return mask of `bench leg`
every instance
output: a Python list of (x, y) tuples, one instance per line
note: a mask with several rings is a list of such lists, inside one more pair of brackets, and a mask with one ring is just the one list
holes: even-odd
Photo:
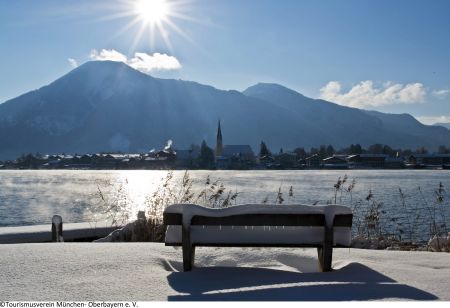
[(321, 247), (317, 247), (318, 258), (319, 268), (320, 271), (323, 271), (323, 248)]
[(195, 246), (192, 245), (190, 238), (190, 230), (183, 227), (182, 232), (182, 242), (183, 264), (183, 270), (186, 271), (191, 271), (194, 265), (195, 253)]
[(319, 265), (320, 271), (325, 272), (331, 271), (332, 269), (332, 253), (333, 249), (332, 246), (326, 245), (326, 246), (317, 248), (318, 254)]
[(318, 257), (319, 261), (320, 269), (323, 272), (327, 272), (332, 270), (332, 264), (333, 242), (333, 228), (331, 228), (325, 227), (325, 230), (323, 246), (318, 248)]
[(185, 249), (187, 248), (183, 247), (183, 270), (186, 271), (191, 271), (194, 266), (195, 252), (195, 246), (190, 246), (192, 247)]

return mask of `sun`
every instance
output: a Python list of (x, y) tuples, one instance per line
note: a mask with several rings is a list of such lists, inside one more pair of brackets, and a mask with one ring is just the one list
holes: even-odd
[(170, 12), (169, 3), (165, 0), (136, 0), (135, 7), (136, 13), (144, 22), (149, 23), (155, 24), (156, 23), (160, 23), (161, 21), (165, 20)]
[(175, 32), (180, 36), (192, 43), (195, 43), (189, 35), (177, 24), (177, 20), (179, 21), (201, 23), (203, 22), (194, 16), (191, 5), (195, 0), (117, 0), (116, 4), (111, 6), (114, 13), (104, 16), (102, 20), (112, 20), (126, 18), (130, 20), (114, 35), (117, 37), (131, 30), (136, 31), (133, 40), (130, 45), (130, 52), (134, 51), (137, 45), (140, 44), (142, 38), (146, 36), (149, 40), (149, 46), (152, 51), (155, 47), (163, 43), (168, 50), (174, 52), (170, 38), (172, 37), (171, 32)]

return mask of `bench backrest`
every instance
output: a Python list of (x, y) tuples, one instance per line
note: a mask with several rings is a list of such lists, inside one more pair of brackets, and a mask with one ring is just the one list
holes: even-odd
[[(243, 214), (241, 215), (235, 215), (219, 217), (214, 217), (198, 215), (194, 215), (191, 220), (190, 225), (206, 225), (237, 226), (325, 226), (325, 214)], [(351, 214), (337, 214), (334, 216), (333, 225), (335, 227), (351, 227), (353, 215)], [(163, 213), (163, 220), (165, 225), (182, 225), (183, 221), (182, 214), (176, 213)]]
[[(196, 244), (227, 245), (239, 244), (244, 245), (284, 245), (319, 244), (326, 240), (342, 246), (348, 246), (351, 235), (352, 216), (351, 211), (339, 207), (336, 215), (332, 208), (304, 206), (300, 208), (279, 206), (259, 207), (251, 205), (233, 208), (212, 210), (193, 205), (177, 205), (164, 212), (164, 224), (169, 226), (166, 233), (166, 245), (175, 245), (182, 243), (182, 233), (188, 233), (192, 235), (191, 241)], [(290, 209), (295, 213), (288, 213)]]

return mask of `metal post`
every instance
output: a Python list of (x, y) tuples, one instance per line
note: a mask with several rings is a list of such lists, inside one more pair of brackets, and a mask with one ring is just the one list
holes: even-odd
[(63, 231), (62, 227), (63, 227), (62, 217), (58, 215), (54, 215), (52, 218), (52, 242), (63, 242)]

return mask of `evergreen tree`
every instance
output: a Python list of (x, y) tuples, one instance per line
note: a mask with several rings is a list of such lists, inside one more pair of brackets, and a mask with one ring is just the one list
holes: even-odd
[(407, 149), (403, 150), (402, 150), (400, 154), (402, 155), (400, 156), (407, 157), (411, 156), (413, 152), (411, 151), (413, 150)]
[(37, 159), (33, 156), (34, 155), (30, 153), (26, 155), (24, 154), (23, 153), (19, 159), (18, 157), (17, 164), (18, 165), (23, 168), (30, 169), (36, 168), (38, 163)]
[(351, 144), (350, 147), (349, 154), (362, 154), (363, 151), (362, 148), (360, 144), (356, 144), (356, 145)]
[(439, 145), (438, 152), (440, 154), (448, 154), (450, 153), (450, 149), (447, 149), (446, 146), (442, 145), (440, 147)]
[(207, 142), (203, 140), (200, 149), (200, 155), (199, 159), (200, 167), (209, 169), (213, 167), (215, 158), (214, 151), (205, 143)]
[(396, 154), (396, 153), (392, 148), (387, 145), (384, 145), (383, 150), (383, 154), (385, 154), (391, 156), (395, 156)]
[(272, 155), (270, 151), (267, 147), (264, 141), (261, 141), (259, 156), (260, 157), (266, 156), (270, 156)]
[(327, 147), (325, 145), (321, 145), (319, 149), (319, 153), (318, 153), (320, 158), (323, 159), (327, 157)]
[(293, 151), (296, 153), (298, 159), (305, 158), (306, 156), (306, 152), (304, 148), (297, 148)]
[(418, 154), (428, 154), (428, 150), (424, 147), (423, 146), (419, 148), (416, 150), (417, 155)]
[(328, 145), (328, 147), (326, 149), (326, 156), (329, 157), (333, 156), (335, 154), (335, 150), (332, 145)]
[(310, 156), (314, 156), (312, 155), (317, 154), (319, 153), (319, 150), (317, 148), (311, 147), (310, 152)]
[(368, 152), (371, 154), (383, 154), (383, 148), (384, 148), (382, 144), (374, 144), (370, 146), (369, 145)]

